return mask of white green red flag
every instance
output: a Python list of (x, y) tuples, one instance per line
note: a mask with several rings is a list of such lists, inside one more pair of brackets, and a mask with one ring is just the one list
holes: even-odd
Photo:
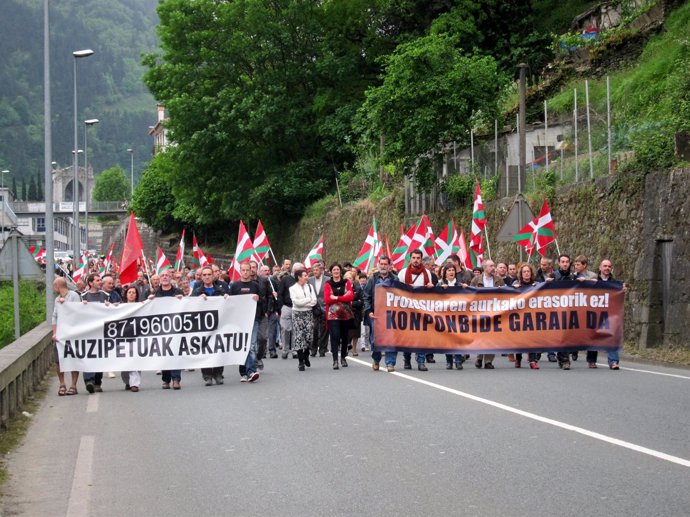
[(436, 246), (438, 251), (435, 261), (435, 265), (443, 265), (448, 258), (452, 255), (457, 254), (460, 248), (458, 241), (459, 237), (454, 219), (451, 219), (439, 236), (435, 240)]
[(110, 271), (113, 262), (113, 258), (114, 242), (112, 242), (110, 247), (105, 257), (102, 268), (98, 271), (101, 278)]
[(513, 239), (526, 250), (530, 258), (536, 249), (540, 255), (545, 256), (548, 245), (556, 240), (556, 233), (555, 226), (552, 219), (549, 206), (547, 200), (545, 199), (540, 212), (538, 216), (531, 221), (516, 234)]
[(183, 230), (181, 238), (175, 258), (174, 269), (178, 271), (182, 270), (184, 266), (184, 261), (185, 237), (185, 228)]
[(197, 268), (205, 266), (208, 262), (208, 261), (205, 255), (198, 245), (198, 243), (195, 234), (193, 234), (193, 263)]
[(396, 247), (392, 252), (391, 256), (391, 261), (396, 270), (401, 270), (405, 265), (407, 256), (416, 228), (416, 224), (414, 224), (405, 232), (403, 227), (401, 227), (401, 236)]
[(157, 251), (156, 268), (155, 270), (157, 275), (160, 275), (163, 270), (172, 269), (172, 266), (160, 247), (161, 246), (157, 246)]
[(323, 260), (324, 234), (322, 233), (320, 237), (308, 253), (304, 263), (305, 268), (310, 271), (314, 264)]
[(263, 226), (261, 221), (259, 219), (253, 243), (254, 253), (254, 258), (258, 263), (263, 264), (269, 253), (270, 248), (270, 244), (268, 240)]
[(465, 264), (465, 267), (471, 270), (473, 267), (470, 255), (467, 248), (465, 235), (464, 234), (464, 230), (460, 230), (460, 235), (458, 241), (459, 245), (458, 256), (461, 262)]
[(232, 282), (240, 279), (240, 264), (250, 261), (255, 254), (251, 238), (246, 230), (244, 223), (240, 221), (239, 226), (238, 239), (231, 271), (230, 274)]
[(35, 260), (40, 264), (45, 264), (46, 250), (45, 248), (37, 246), (30, 246), (29, 251)]
[(470, 244), (471, 255), (473, 266), (477, 267), (481, 267), (483, 259), (483, 253), (482, 232), (486, 225), (486, 218), (483, 204), (481, 196), (480, 184), (477, 181), (476, 186), (473, 208)]
[(422, 250), (425, 256), (430, 256), (432, 257), (436, 255), (436, 245), (433, 231), (429, 220), (426, 214), (423, 214), (422, 217), (425, 223), (426, 229), (426, 239), (422, 247)]
[(368, 273), (374, 268), (381, 245), (378, 234), (375, 217), (374, 218), (368, 234), (363, 245), (357, 257), (352, 265), (358, 268), (363, 272)]
[(81, 279), (85, 281), (88, 273), (88, 267), (89, 261), (88, 254), (85, 250), (84, 253), (79, 257), (79, 261), (76, 265), (73, 273), (72, 278), (75, 283)]

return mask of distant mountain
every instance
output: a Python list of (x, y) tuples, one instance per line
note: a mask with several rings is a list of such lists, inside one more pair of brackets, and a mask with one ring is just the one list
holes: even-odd
[[(142, 82), (141, 55), (156, 50), (157, 0), (62, 0), (50, 2), (51, 87), (52, 100), (53, 158), (60, 166), (71, 164), (73, 145), (73, 51), (87, 48), (94, 49), (95, 55), (78, 61), (78, 95), (79, 149), (83, 147), (84, 119), (97, 118), (101, 122), (88, 134), (89, 162), (97, 172), (118, 163), (129, 172), (130, 158), (126, 148), (135, 148), (135, 179), (151, 156), (153, 143), (146, 130), (157, 121), (155, 101)], [(0, 12), (0, 167), (10, 169), (17, 179), (28, 178), (43, 171), (43, 0), (1, 0)]]

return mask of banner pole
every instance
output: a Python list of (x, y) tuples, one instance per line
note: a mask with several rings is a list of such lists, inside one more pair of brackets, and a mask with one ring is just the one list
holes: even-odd
[(557, 239), (554, 239), (555, 243), (556, 243), (557, 251), (557, 252), (559, 256), (559, 258), (561, 254)]
[(489, 260), (493, 260), (491, 258), (491, 253), (488, 235), (487, 227), (485, 224), (484, 230), (486, 239), (487, 247), (487, 251), (489, 256)]

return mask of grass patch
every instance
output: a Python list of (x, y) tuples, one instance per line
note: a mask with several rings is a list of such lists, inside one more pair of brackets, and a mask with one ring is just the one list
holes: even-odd
[[(26, 417), (20, 412), (15, 418), (10, 421), (6, 429), (0, 431), (0, 456), (4, 458), (18, 447), (25, 436), (31, 424), (33, 417)], [(44, 380), (34, 391), (32, 395), (27, 400), (22, 410), (35, 415), (48, 391), (48, 383)], [(9, 473), (7, 470), (5, 461), (0, 458), (0, 486), (4, 485), (9, 478)]]
[(626, 345), (624, 349), (625, 353), (639, 359), (655, 361), (666, 363), (670, 365), (679, 365), (690, 366), (690, 348), (676, 346), (653, 348), (640, 349), (637, 345)]

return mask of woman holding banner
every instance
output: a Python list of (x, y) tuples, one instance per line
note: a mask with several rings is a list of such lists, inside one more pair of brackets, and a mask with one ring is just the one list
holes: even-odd
[[(125, 385), (125, 390), (127, 390), (138, 393), (141, 381), (141, 371), (121, 371), (121, 377)], [(125, 291), (124, 303), (140, 303), (138, 288), (134, 284), (130, 284)]]
[[(467, 287), (466, 285), (463, 285), (462, 281), (458, 279), (456, 266), (452, 263), (448, 263), (441, 272), (441, 278), (439, 285), (446, 289), (450, 287), (460, 286)], [(454, 363), (457, 370), (462, 370), (465, 358), (464, 354), (445, 354), (446, 358), (446, 370), (452, 370)]]
[[(519, 265), (517, 280), (512, 285), (517, 289), (534, 285), (536, 283), (535, 272), (531, 264), (525, 263)], [(528, 356), (529, 360), (530, 369), (539, 369), (538, 362), (541, 354), (534, 352), (529, 352)], [(515, 368), (521, 368), (522, 353), (517, 353), (515, 356)]]
[(310, 346), (313, 336), (313, 317), (312, 310), (317, 304), (317, 294), (308, 282), (308, 272), (302, 268), (293, 273), (296, 283), (289, 288), (289, 293), (292, 304), (292, 337), (293, 351), (296, 350), (298, 357), (298, 371), (305, 371), (305, 366), (310, 367)]
[(347, 367), (348, 342), (349, 330), (354, 320), (352, 305), (354, 298), (353, 284), (342, 276), (343, 269), (340, 264), (336, 263), (330, 266), (331, 279), (325, 284), (324, 299), (326, 306), (327, 323), (329, 331), (334, 370), (339, 369), (338, 356), (340, 350), (340, 366)]

